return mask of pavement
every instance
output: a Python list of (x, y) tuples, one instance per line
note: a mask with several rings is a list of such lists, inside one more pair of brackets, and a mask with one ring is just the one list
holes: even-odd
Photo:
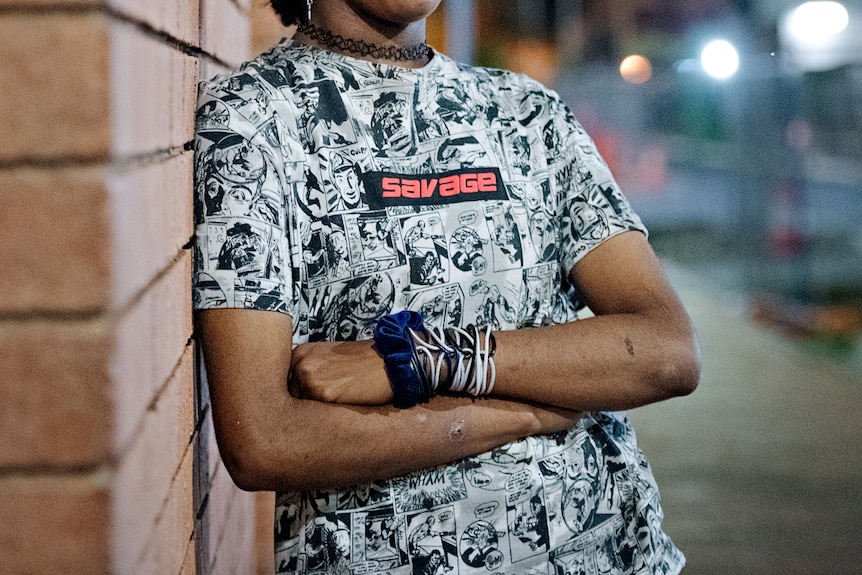
[(641, 447), (651, 462), (662, 493), (666, 530), (688, 558), (687, 575), (862, 575), (862, 369), (854, 358), (828, 356), (749, 319), (744, 295), (710, 281), (686, 269), (669, 267), (668, 272), (696, 326), (704, 355), (701, 384), (694, 394), (630, 411)]

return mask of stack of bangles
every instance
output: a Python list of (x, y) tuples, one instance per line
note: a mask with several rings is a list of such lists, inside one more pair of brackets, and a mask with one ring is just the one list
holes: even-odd
[(475, 397), (490, 394), (493, 388), (496, 376), (496, 369), (493, 358), (496, 348), (496, 342), (490, 326), (479, 328), (471, 324), (464, 329), (456, 327), (427, 329), (424, 325), (422, 313), (406, 310), (395, 314), (385, 316), (378, 321), (374, 331), (374, 347), (383, 358), (387, 374), (393, 389), (393, 406), (404, 409), (427, 402), (438, 393), (445, 392), (466, 393)]

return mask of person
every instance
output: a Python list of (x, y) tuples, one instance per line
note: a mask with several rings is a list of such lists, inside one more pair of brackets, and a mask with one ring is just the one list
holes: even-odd
[[(282, 573), (482, 573), (559, 573), (578, 565), (613, 564), (615, 572), (629, 574), (679, 573), (685, 559), (661, 527), (659, 492), (624, 410), (693, 392), (699, 378), (699, 356), (688, 316), (665, 277), (639, 218), (631, 209), (587, 134), (555, 92), (522, 75), (458, 63), (425, 44), (425, 21), (442, 0), (272, 0), (285, 25), (300, 24), (295, 34), (241, 68), (202, 83), (196, 137), (196, 333), (202, 347), (218, 446), (233, 481), (244, 490), (276, 490), (277, 529), (274, 565)], [(420, 281), (407, 255), (416, 221), (433, 222), (434, 282)], [(355, 206), (325, 200), (339, 194), (328, 171), (348, 157), (356, 166), (363, 193)], [(256, 192), (260, 205), (275, 207), (277, 212), (207, 209), (214, 189), (227, 198), (237, 185)], [(303, 238), (343, 234), (346, 246), (338, 258), (321, 258), (310, 271)], [(369, 518), (386, 519), (393, 552), (377, 559), (365, 536)], [(493, 553), (479, 562), (470, 529), (479, 520), (493, 536)], [(439, 537), (433, 552), (416, 539), (433, 518)], [(386, 245), (385, 261), (367, 243), (370, 234)], [(450, 153), (459, 141), (469, 148), (464, 155)], [(252, 108), (244, 99), (253, 97), (265, 108)], [(488, 313), (489, 293), (500, 313)]]

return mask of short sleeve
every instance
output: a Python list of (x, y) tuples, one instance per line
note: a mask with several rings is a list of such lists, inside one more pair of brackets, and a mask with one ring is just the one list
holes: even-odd
[(247, 95), (233, 92), (229, 80), (218, 84), (202, 83), (199, 94), (195, 137), (194, 177), (195, 254), (193, 272), (193, 304), (195, 309), (220, 308), (250, 308), (292, 313), (292, 277), (285, 264), (289, 259), (289, 245), (286, 221), (285, 190), (276, 131), (265, 113), (248, 114)]
[(557, 136), (562, 152), (554, 166), (558, 188), (563, 272), (567, 278), (575, 264), (594, 248), (607, 239), (622, 232), (635, 230), (646, 234), (647, 230), (620, 190), (606, 163), (599, 153), (594, 142), (565, 105), (561, 105), (561, 112), (558, 116)]

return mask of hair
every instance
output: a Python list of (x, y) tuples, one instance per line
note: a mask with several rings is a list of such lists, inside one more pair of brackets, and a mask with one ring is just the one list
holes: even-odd
[(302, 0), (270, 0), (270, 5), (285, 26), (297, 25), (305, 21), (306, 17), (306, 3)]

